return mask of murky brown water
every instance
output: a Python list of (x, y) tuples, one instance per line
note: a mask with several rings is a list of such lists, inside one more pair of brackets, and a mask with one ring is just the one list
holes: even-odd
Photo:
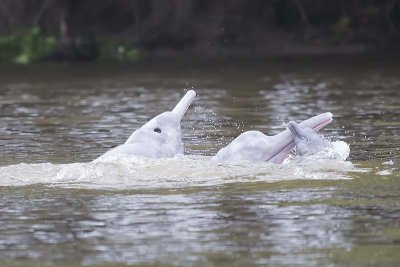
[[(292, 172), (273, 172), (275, 180), (267, 182), (270, 168), (260, 181), (240, 172), (234, 180), (212, 184), (212, 175), (203, 186), (196, 186), (194, 176), (186, 183), (155, 184), (150, 188), (120, 187), (116, 189), (57, 186), (41, 183), (28, 186), (0, 186), (0, 266), (19, 266), (133, 265), (176, 266), (251, 266), (256, 265), (293, 266), (398, 266), (400, 262), (400, 65), (393, 61), (296, 59), (284, 60), (181, 64), (151, 63), (134, 66), (60, 65), (38, 65), (26, 67), (0, 66), (0, 179), (24, 176), (40, 177), (47, 165), (38, 169), (33, 165), (6, 166), (21, 163), (44, 163), (61, 164), (91, 161), (108, 149), (125, 141), (132, 131), (159, 113), (172, 108), (187, 88), (195, 88), (199, 95), (182, 122), (186, 155), (212, 155), (241, 132), (254, 128), (273, 135), (282, 130), (284, 121), (305, 119), (328, 110), (334, 114), (334, 122), (323, 130), (325, 136), (348, 143), (351, 148), (349, 161), (354, 164), (355, 171), (343, 170), (346, 179), (329, 179), (338, 174), (338, 165), (333, 171), (315, 172), (308, 170), (308, 179), (290, 179)], [(198, 179), (204, 181), (206, 171), (200, 173)]]

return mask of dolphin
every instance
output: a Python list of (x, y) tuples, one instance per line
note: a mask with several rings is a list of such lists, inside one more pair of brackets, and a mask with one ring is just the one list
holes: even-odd
[[(241, 134), (225, 147), (218, 151), (216, 155), (212, 159), (213, 162), (222, 163), (240, 161), (248, 161), (253, 163), (264, 162), (268, 162), (280, 164), (289, 156), (290, 151), (294, 148), (295, 144), (292, 133), (288, 130), (285, 130), (273, 136), (268, 136), (259, 131), (248, 131)], [(302, 122), (299, 125), (303, 127), (308, 127), (317, 131), (332, 122), (332, 113), (328, 112), (313, 117)]]
[(321, 136), (313, 129), (309, 127), (302, 127), (294, 121), (290, 121), (287, 128), (291, 131), (295, 142), (296, 150), (296, 154), (299, 156), (308, 156), (316, 154), (321, 151), (330, 147), (331, 145), (329, 141), (322, 136)]
[(158, 115), (149, 121), (141, 127), (132, 133), (125, 143), (109, 150), (94, 161), (103, 159), (107, 157), (121, 154), (147, 157), (154, 158), (168, 158), (173, 157), (178, 154), (184, 154), (184, 149), (181, 134), (181, 121), (188, 108), (196, 96), (196, 92), (193, 90), (189, 90), (172, 111), (168, 111)]

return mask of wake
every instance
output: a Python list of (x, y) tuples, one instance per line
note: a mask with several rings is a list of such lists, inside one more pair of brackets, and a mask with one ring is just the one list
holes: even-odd
[(171, 158), (157, 159), (123, 155), (116, 155), (92, 162), (84, 163), (58, 164), (47, 163), (37, 164), (20, 164), (0, 167), (0, 186), (23, 186), (37, 184), (52, 186), (125, 190), (127, 189), (164, 188), (181, 188), (197, 186), (217, 186), (231, 183), (248, 182), (274, 182), (292, 180), (326, 180), (351, 179), (349, 172), (355, 169), (352, 163), (346, 160), (349, 155), (350, 147), (343, 141), (332, 142), (332, 148), (307, 158), (291, 157), (282, 164), (264, 163), (250, 163), (245, 161), (232, 163), (213, 163), (208, 156), (178, 156)]

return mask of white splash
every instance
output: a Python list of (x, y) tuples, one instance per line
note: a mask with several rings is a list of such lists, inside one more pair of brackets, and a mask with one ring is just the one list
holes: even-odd
[(396, 167), (394, 162), (391, 158), (390, 160), (382, 163), (382, 170), (377, 171), (376, 174), (380, 176), (387, 176), (391, 175), (396, 172)]
[(394, 164), (393, 160), (389, 159), (391, 160), (382, 163), (382, 165), (390, 165), (390, 166), (394, 165)]
[(289, 180), (302, 180), (316, 179), (321, 180), (350, 179), (348, 172), (354, 169), (352, 162), (345, 161), (349, 154), (349, 146), (344, 142), (333, 142), (332, 149), (311, 157), (302, 159), (296, 158), (288, 160), (282, 164), (264, 163), (253, 164), (246, 162), (240, 162), (233, 164), (218, 164), (210, 161), (210, 157), (202, 156), (177, 156), (173, 158), (161, 159), (155, 159), (133, 156), (117, 155), (98, 161), (86, 163), (58, 164), (45, 163), (41, 164), (22, 164), (0, 167), (0, 186), (19, 186), (37, 184), (44, 184), (54, 186), (90, 188), (138, 189), (147, 188), (180, 188), (196, 186), (212, 186), (242, 182), (273, 182)]
[(348, 144), (346, 142), (342, 141), (332, 141), (330, 146), (326, 149), (322, 150), (318, 153), (313, 155), (295, 158), (295, 161), (312, 164), (313, 161), (316, 166), (316, 161), (321, 161), (329, 159), (333, 160), (344, 161), (349, 157), (350, 152), (350, 148)]
[(391, 175), (392, 174), (392, 170), (384, 170), (376, 172), (377, 175), (384, 176)]

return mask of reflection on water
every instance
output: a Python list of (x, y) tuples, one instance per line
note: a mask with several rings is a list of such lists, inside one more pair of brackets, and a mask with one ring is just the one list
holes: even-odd
[[(100, 265), (109, 263), (134, 264), (214, 266), (291, 265), (309, 266), (322, 265), (397, 265), (400, 237), (400, 195), (399, 154), (400, 76), (398, 65), (391, 63), (367, 63), (355, 60), (352, 65), (330, 62), (250, 62), (189, 65), (147, 64), (139, 66), (38, 66), (33, 69), (0, 66), (0, 177), (2, 185), (25, 185), (37, 181), (49, 181), (41, 185), (0, 188), (0, 265), (25, 266), (35, 263), (59, 266), (86, 264)], [(203, 155), (210, 156), (244, 130), (257, 129), (272, 135), (281, 131), (288, 120), (302, 120), (329, 110), (335, 115), (334, 122), (323, 130), (324, 135), (334, 140), (343, 140), (351, 146), (350, 160), (355, 167), (344, 162), (333, 165), (331, 161), (291, 162), (287, 165), (227, 166), (211, 166)], [(92, 175), (104, 171), (103, 166), (86, 164), (108, 149), (124, 141), (132, 131), (156, 115), (173, 107), (183, 94), (183, 89), (193, 86), (199, 94), (182, 123), (186, 154), (196, 156), (169, 161), (147, 162), (140, 171), (128, 167), (131, 161), (116, 163), (100, 176)], [(104, 181), (90, 179), (92, 187), (82, 186), (85, 178), (114, 177), (119, 190), (104, 188)]]
[[(240, 259), (239, 255), (249, 253), (248, 260), (254, 257), (263, 260), (263, 253), (267, 252), (273, 255), (272, 262), (283, 263), (287, 260), (298, 262), (305, 261), (304, 255), (284, 255), (288, 253), (296, 254), (311, 248), (350, 247), (352, 242), (346, 235), (351, 225), (348, 219), (350, 212), (340, 208), (323, 205), (311, 205), (301, 209), (297, 205), (289, 206), (279, 206), (282, 199), (289, 201), (306, 201), (329, 198), (333, 189), (315, 190), (298, 190), (261, 193), (256, 192), (248, 195), (233, 193), (228, 189), (206, 192), (167, 195), (153, 194), (126, 194), (98, 195), (88, 191), (80, 199), (68, 198), (83, 192), (68, 191), (64, 197), (55, 196), (56, 192), (48, 191), (45, 196), (39, 196), (40, 192), (33, 190), (32, 200), (20, 201), (17, 209), (6, 208), (3, 202), (1, 220), (16, 221), (13, 225), (2, 225), (0, 231), (7, 233), (2, 242), (3, 251), (14, 246), (7, 257), (24, 257), (26, 253), (55, 260), (58, 255), (68, 258), (76, 257), (75, 253), (79, 251), (80, 260), (85, 263), (95, 263), (107, 261), (137, 263), (157, 260), (161, 262), (175, 261), (183, 263), (186, 259), (179, 259), (179, 255), (187, 255), (190, 262), (200, 260), (203, 253), (209, 254), (230, 253), (233, 258)], [(48, 203), (47, 198), (51, 198), (57, 203)], [(62, 251), (53, 247), (54, 243), (61, 247)], [(337, 223), (341, 226), (338, 230)]]

